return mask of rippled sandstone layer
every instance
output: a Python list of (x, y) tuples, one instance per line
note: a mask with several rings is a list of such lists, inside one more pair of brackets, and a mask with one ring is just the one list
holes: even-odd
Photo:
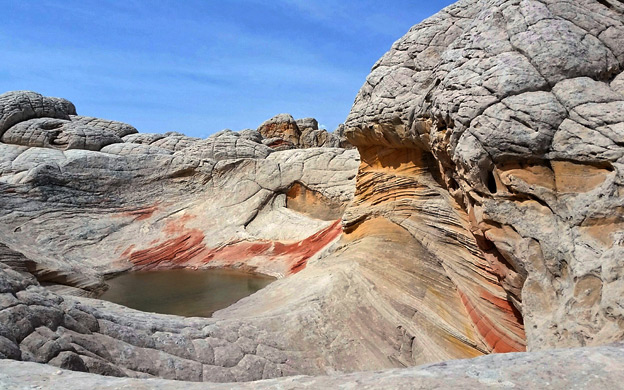
[[(452, 278), (467, 309), (483, 314), (472, 319), (481, 331), (480, 318), (501, 319), (506, 311), (523, 318), (530, 350), (556, 347), (594, 345), (622, 339), (624, 331), (621, 272), (623, 268), (624, 194), (622, 169), (624, 161), (624, 75), (624, 30), (621, 3), (608, 1), (461, 1), (411, 29), (378, 61), (357, 97), (345, 125), (348, 140), (359, 148), (363, 163), (358, 178), (356, 198), (364, 203), (354, 221), (382, 215), (408, 230), (416, 241), (434, 241), (448, 277)], [(497, 329), (510, 337), (517, 329), (508, 321), (497, 325)], [(436, 182), (425, 186), (421, 177), (430, 175)], [(365, 204), (368, 199), (378, 199), (374, 209)], [(457, 276), (458, 269), (464, 270), (463, 278)]]

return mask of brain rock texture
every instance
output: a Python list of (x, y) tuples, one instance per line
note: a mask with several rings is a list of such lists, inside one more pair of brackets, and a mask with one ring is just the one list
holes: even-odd
[[(363, 162), (371, 149), (371, 159), (379, 159), (380, 153), (394, 155), (390, 169), (399, 192), (400, 180), (407, 180), (400, 167), (410, 162), (432, 174), (453, 199), (448, 203), (467, 219), (469, 231), (492, 272), (496, 275), (515, 309), (523, 315), (529, 349), (598, 344), (624, 337), (623, 267), (624, 241), (624, 30), (621, 1), (461, 1), (411, 29), (375, 65), (355, 101), (346, 123), (348, 139), (363, 152)], [(430, 165), (399, 156), (412, 152), (432, 161)], [(362, 169), (358, 183), (369, 179)]]

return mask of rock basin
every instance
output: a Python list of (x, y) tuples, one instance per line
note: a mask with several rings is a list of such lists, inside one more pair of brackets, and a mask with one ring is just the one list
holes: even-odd
[(145, 312), (152, 312), (185, 316), (190, 317), (209, 317), (216, 311), (227, 307), (241, 299), (256, 292), (275, 280), (271, 277), (234, 270), (214, 269), (200, 270), (178, 269), (170, 270), (129, 272), (106, 281), (110, 288), (99, 298)]

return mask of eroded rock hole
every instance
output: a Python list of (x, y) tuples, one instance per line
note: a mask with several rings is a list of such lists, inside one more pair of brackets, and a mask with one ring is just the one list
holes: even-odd
[(459, 189), (459, 187), (457, 183), (453, 178), (449, 178), (448, 182), (448, 186), (449, 190), (455, 191)]
[(497, 187), (496, 180), (492, 171), (488, 171), (487, 178), (487, 187), (491, 194), (496, 194), (497, 192)]

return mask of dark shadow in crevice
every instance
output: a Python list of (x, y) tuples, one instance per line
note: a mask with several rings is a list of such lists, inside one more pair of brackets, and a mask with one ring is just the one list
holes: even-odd
[(494, 176), (493, 171), (488, 171), (487, 178), (487, 187), (490, 193), (492, 194), (496, 194), (497, 192), (497, 187), (496, 180)]

